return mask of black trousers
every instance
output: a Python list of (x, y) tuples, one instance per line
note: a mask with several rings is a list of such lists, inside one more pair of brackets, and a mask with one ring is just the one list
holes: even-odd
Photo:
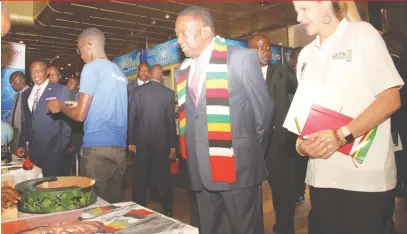
[(295, 149), (295, 141), (296, 137), (293, 133), (292, 137), (291, 134), (283, 144), (274, 142), (270, 147), (270, 150), (266, 159), (268, 174), (268, 181), (271, 189), (273, 200), (273, 206), (275, 211), (276, 223), (275, 232), (278, 234), (294, 234), (294, 218), (296, 203), (298, 193), (298, 184), (301, 176), (298, 172), (298, 161), (301, 156), (299, 156)]
[(136, 154), (133, 155), (132, 166), (133, 184), (132, 189), (133, 197), (133, 201), (139, 205), (146, 206), (147, 201), (147, 197), (146, 193), (149, 182), (151, 182), (150, 187), (157, 188), (160, 192), (164, 214), (172, 214), (173, 204), (173, 198), (171, 178), (170, 168), (169, 151), (170, 151), (168, 147), (147, 146), (138, 146)]
[(204, 188), (196, 194), (198, 204), (200, 223), (200, 234), (263, 234), (264, 232), (261, 184), (251, 187), (227, 191), (209, 191)]
[(384, 234), (388, 220), (389, 215), (392, 211), (392, 203), (394, 203), (394, 191), (380, 192), (361, 192), (347, 191), (338, 189), (320, 188), (310, 187), (311, 210), (309, 214), (309, 220), (308, 233), (313, 234)]
[(296, 172), (297, 194), (297, 198), (301, 196), (304, 196), (306, 188), (306, 185), (305, 180), (307, 168), (309, 157), (306, 157), (298, 156), (296, 162), (297, 166), (296, 167)]

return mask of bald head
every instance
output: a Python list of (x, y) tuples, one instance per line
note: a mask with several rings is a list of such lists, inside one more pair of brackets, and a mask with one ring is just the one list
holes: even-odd
[(47, 76), (50, 81), (50, 82), (54, 83), (59, 84), (61, 79), (61, 74), (58, 68), (54, 66), (53, 67), (52, 65), (47, 68)]
[(260, 63), (263, 66), (267, 66), (270, 62), (270, 51), (269, 42), (266, 36), (262, 34), (256, 34), (258, 35), (254, 35), (249, 41), (248, 44), (249, 48), (257, 50)]
[(151, 77), (150, 79), (158, 81), (161, 83), (162, 83), (163, 79), (163, 69), (161, 65), (158, 64), (154, 65), (151, 69)]

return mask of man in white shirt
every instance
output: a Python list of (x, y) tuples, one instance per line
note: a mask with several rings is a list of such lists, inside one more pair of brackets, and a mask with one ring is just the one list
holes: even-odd
[(69, 101), (71, 96), (67, 88), (59, 84), (54, 84), (47, 79), (47, 67), (45, 63), (41, 61), (34, 61), (30, 67), (30, 74), (34, 83), (33, 87), (26, 90), (22, 95), (22, 107), (23, 111), (22, 128), (20, 139), (20, 146), (17, 150), (16, 154), (23, 157), (27, 141), (29, 144), (29, 148), (31, 161), (37, 166), (41, 168), (44, 177), (51, 176), (63, 176), (68, 174), (68, 168), (65, 162), (64, 151), (69, 141), (71, 130), (66, 121), (66, 116), (59, 114), (51, 114), (47, 107), (48, 101), (55, 99), (63, 101)]

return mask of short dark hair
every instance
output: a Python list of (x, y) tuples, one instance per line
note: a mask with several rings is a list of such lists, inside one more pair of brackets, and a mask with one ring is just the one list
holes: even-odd
[(148, 63), (144, 62), (142, 64), (141, 62), (138, 66), (139, 69), (142, 65), (146, 65), (150, 70), (150, 67)]
[(43, 64), (43, 65), (45, 68), (46, 70), (48, 68), (47, 63), (45, 61), (41, 60), (35, 60), (30, 64), (29, 69), (31, 69), (32, 65), (36, 63), (38, 63)]
[(290, 59), (294, 60), (295, 61), (299, 60), (298, 59), (298, 57), (300, 53), (303, 48), (304, 47), (297, 47), (293, 49), (290, 55)]
[(214, 22), (213, 24), (213, 19), (209, 11), (201, 7), (197, 6), (192, 6), (185, 9), (179, 13), (177, 18), (183, 16), (189, 15), (196, 19), (198, 19), (202, 21), (205, 27), (206, 26), (207, 26), (211, 28), (213, 32), (215, 31)]
[(79, 85), (80, 83), (80, 78), (78, 77), (71, 76), (70, 78), (69, 76), (67, 80), (72, 79), (78, 82)]
[(401, 57), (406, 57), (407, 55), (407, 35), (397, 31), (391, 31), (384, 33), (382, 36), (390, 53), (396, 54), (397, 55)]
[(24, 73), (20, 71), (16, 71), (12, 73), (9, 78), (10, 79), (9, 81), (11, 85), (12, 80), (18, 77), (24, 78), (22, 79), (26, 82), (24, 83), (27, 83), (27, 81), (26, 77)]

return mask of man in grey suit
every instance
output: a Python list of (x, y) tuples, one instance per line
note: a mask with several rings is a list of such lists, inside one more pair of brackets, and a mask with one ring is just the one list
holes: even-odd
[(266, 81), (270, 96), (275, 103), (275, 113), (273, 121), (273, 131), (271, 135), (271, 142), (267, 151), (266, 158), (266, 163), (268, 171), (268, 180), (272, 193), (276, 224), (274, 228), (275, 233), (280, 234), (294, 234), (294, 215), (296, 203), (297, 187), (296, 180), (298, 176), (296, 169), (297, 161), (301, 158), (296, 151), (294, 146), (296, 141), (297, 136), (283, 128), (282, 126), (290, 106), (290, 94), (293, 95), (297, 87), (297, 81), (295, 73), (290, 67), (283, 65), (270, 63), (270, 50), (268, 38), (260, 33), (252, 37), (249, 41), (249, 47), (256, 50), (259, 58), (258, 62), (262, 68), (264, 80)]
[(273, 109), (273, 102), (268, 94), (265, 82), (262, 76), (256, 52), (242, 47), (227, 46), (224, 39), (214, 35), (214, 29), (212, 17), (208, 11), (199, 7), (189, 7), (179, 14), (176, 21), (175, 30), (181, 48), (188, 58), (181, 64), (177, 80), (178, 101), (180, 106), (180, 129), (181, 149), (183, 157), (187, 159), (187, 165), (192, 189), (195, 193), (197, 198), (200, 220), (200, 234), (259, 234), (264, 233), (262, 210), (262, 201), (261, 184), (268, 177), (263, 157), (268, 145)]

